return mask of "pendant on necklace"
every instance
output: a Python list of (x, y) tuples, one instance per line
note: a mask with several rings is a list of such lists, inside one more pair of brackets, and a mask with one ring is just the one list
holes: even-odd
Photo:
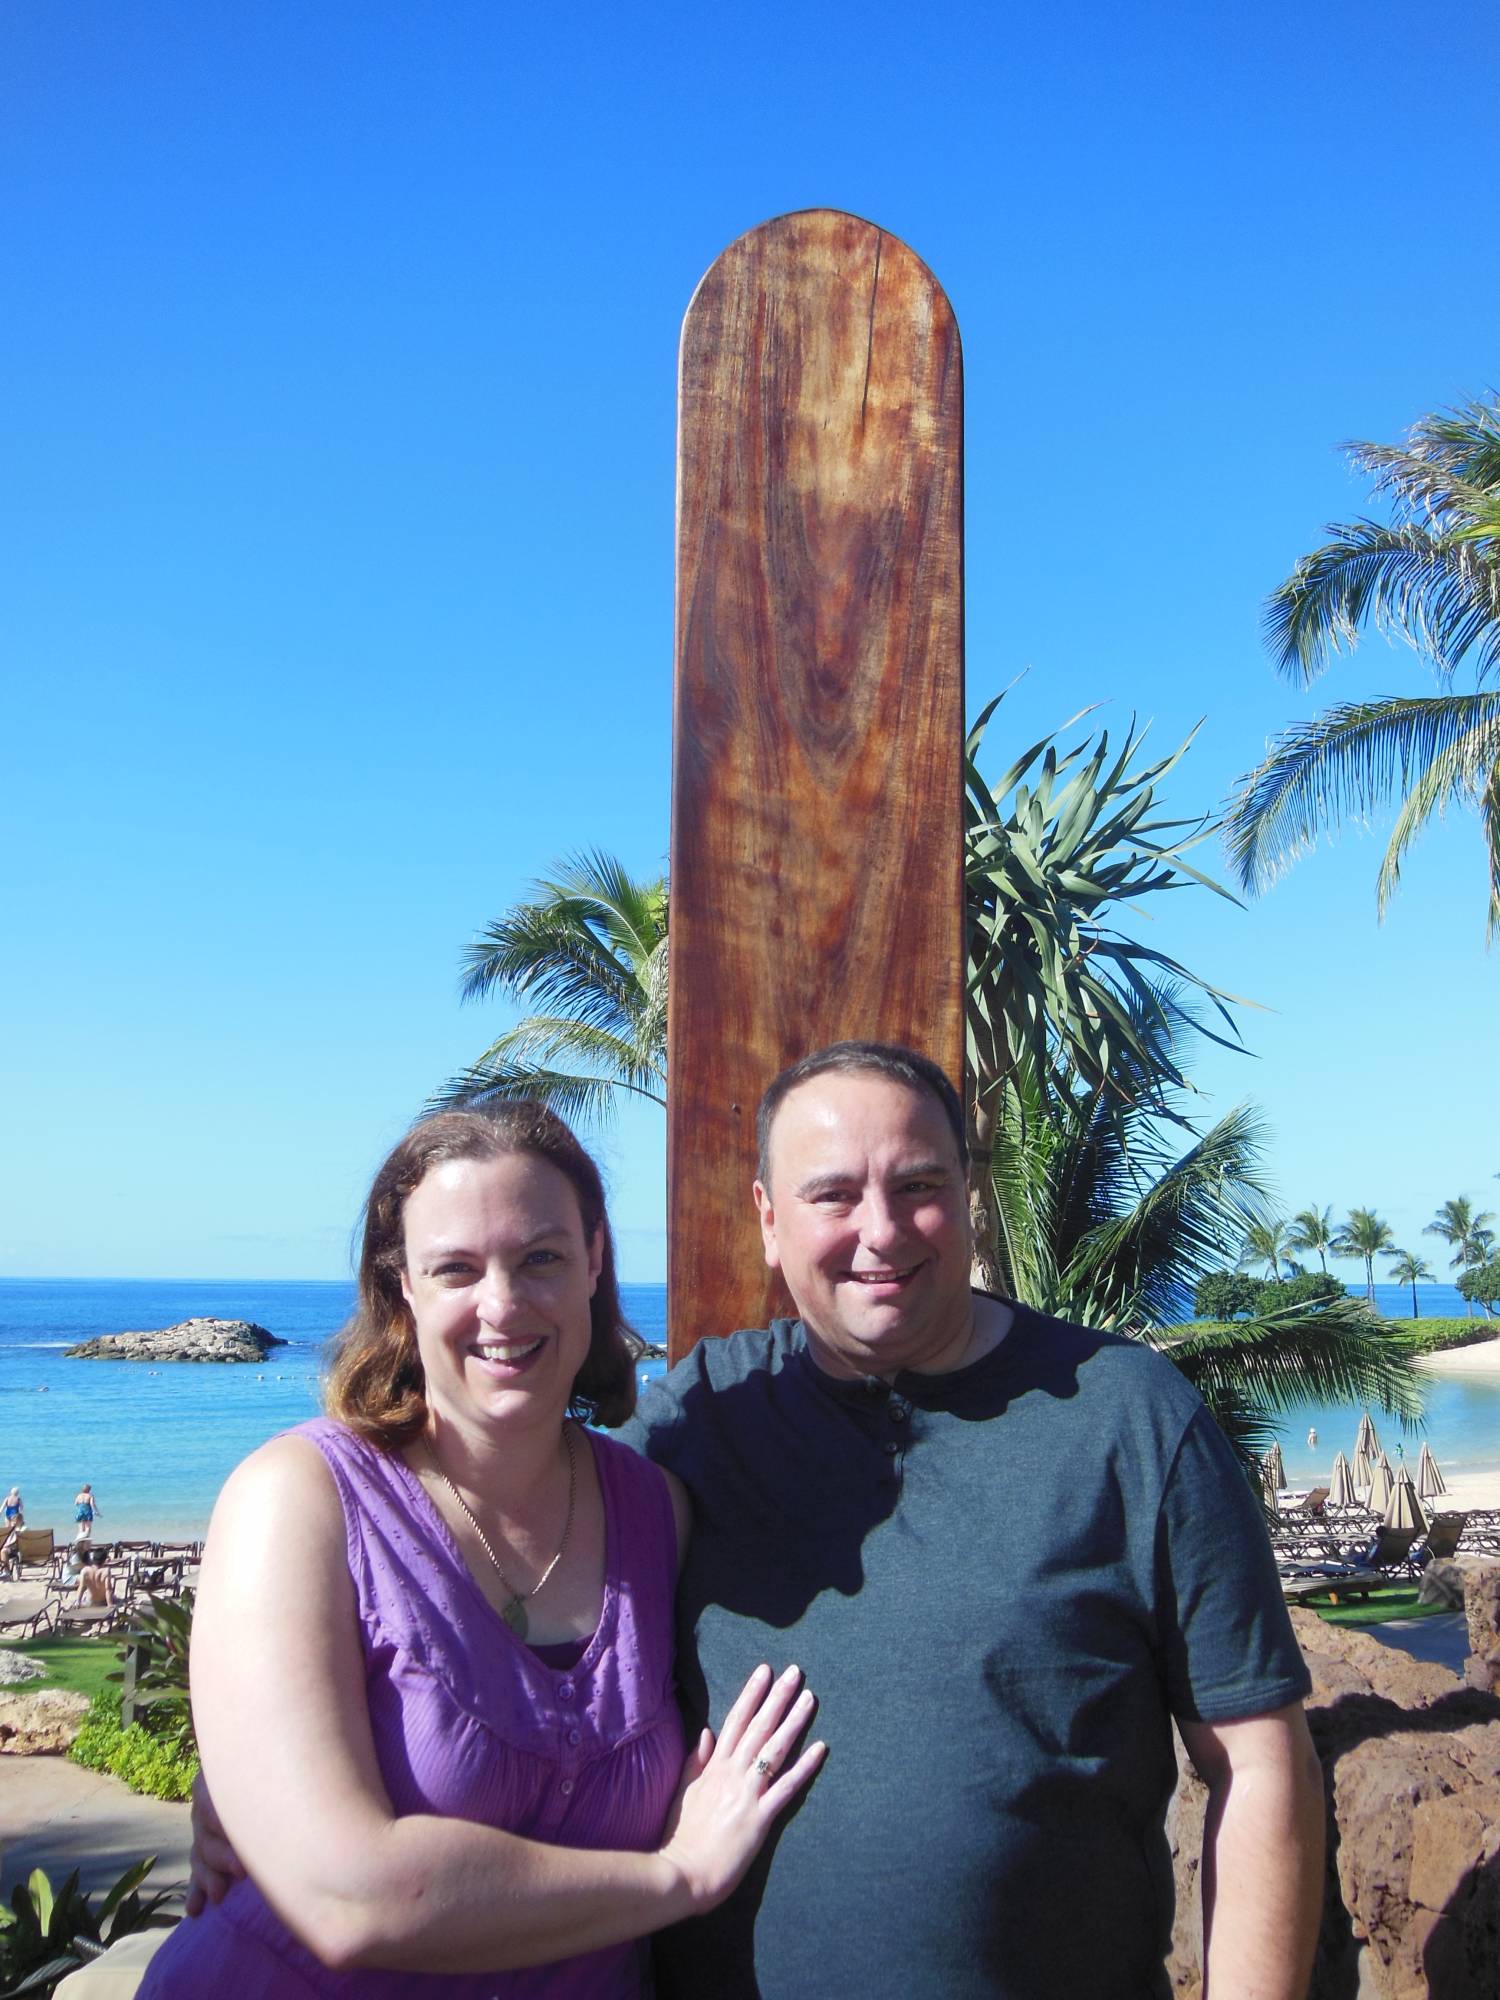
[(501, 1615), (505, 1623), (520, 1640), (525, 1640), (529, 1627), (529, 1621), (524, 1600), (517, 1596), (505, 1607)]

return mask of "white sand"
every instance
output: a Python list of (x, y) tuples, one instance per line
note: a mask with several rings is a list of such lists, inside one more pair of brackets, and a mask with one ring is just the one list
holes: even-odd
[(1420, 1502), (1427, 1513), (1478, 1508), (1500, 1509), (1500, 1467), (1466, 1474), (1452, 1474), (1443, 1468), (1446, 1493)]
[(1462, 1347), (1439, 1350), (1419, 1357), (1419, 1365), (1430, 1372), (1448, 1375), (1472, 1375), (1500, 1377), (1500, 1335), (1485, 1341)]

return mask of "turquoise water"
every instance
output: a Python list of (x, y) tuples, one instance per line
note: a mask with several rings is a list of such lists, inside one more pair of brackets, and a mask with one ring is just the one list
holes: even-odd
[[(85, 1479), (96, 1488), (100, 1536), (182, 1538), (202, 1535), (219, 1488), (234, 1465), (269, 1437), (316, 1414), (322, 1349), (352, 1308), (353, 1288), (348, 1283), (6, 1280), (0, 1280), (0, 1492), (20, 1485), (29, 1523), (71, 1535), (74, 1496)], [(289, 1343), (258, 1365), (116, 1363), (65, 1359), (64, 1349), (82, 1340), (127, 1330), (165, 1327), (196, 1315), (252, 1320)], [(648, 1340), (664, 1341), (665, 1287), (624, 1287), (626, 1314)]]
[[(352, 1289), (347, 1283), (9, 1280), (0, 1280), (0, 1490), (20, 1484), (31, 1524), (71, 1533), (73, 1494), (88, 1479), (99, 1497), (101, 1535), (174, 1538), (202, 1534), (221, 1483), (235, 1464), (268, 1437), (316, 1413), (321, 1350), (351, 1309)], [(166, 1326), (195, 1315), (250, 1319), (288, 1341), (259, 1367), (69, 1361), (62, 1350), (80, 1340), (130, 1329)], [(1500, 1467), (1500, 1381), (1442, 1376), (1430, 1379), (1424, 1430), (1403, 1437), (1394, 1421), (1376, 1415), (1382, 1441), (1394, 1461), (1399, 1441), (1413, 1460), (1425, 1434), (1446, 1474)], [(1285, 1462), (1294, 1484), (1326, 1476), (1335, 1449), (1351, 1450), (1358, 1411), (1308, 1405), (1288, 1413), (1281, 1427)], [(625, 1310), (639, 1331), (654, 1343), (665, 1340), (665, 1287), (626, 1286)], [(1462, 1302), (1449, 1287), (1419, 1287), (1424, 1317), (1462, 1314)], [(1409, 1310), (1409, 1294), (1378, 1285), (1377, 1304), (1392, 1315)], [(1315, 1451), (1304, 1442), (1310, 1424), (1320, 1433)], [(659, 1373), (662, 1364), (647, 1362), (643, 1374)]]

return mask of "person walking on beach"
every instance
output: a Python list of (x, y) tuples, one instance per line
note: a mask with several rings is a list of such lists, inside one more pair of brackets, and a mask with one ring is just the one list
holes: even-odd
[(24, 1525), (24, 1505), (21, 1493), (17, 1486), (12, 1486), (5, 1498), (3, 1505), (4, 1527), (10, 1529)]
[(92, 1538), (92, 1526), (99, 1509), (90, 1484), (85, 1482), (75, 1499), (75, 1542), (89, 1542)]
[[(1301, 1706), (1310, 1681), (1289, 1624), (1256, 1501), (1231, 1451), (1186, 1378), (1145, 1345), (1061, 1322), (972, 1289), (963, 1108), (944, 1074), (919, 1054), (852, 1042), (818, 1052), (775, 1078), (761, 1102), (756, 1200), (766, 1260), (785, 1279), (799, 1317), (702, 1343), (643, 1398), (625, 1439), (680, 1477), (693, 1499), (695, 1526), (678, 1588), (678, 1669), (689, 1732), (725, 1711), (746, 1667), (773, 1650), (797, 1658), (817, 1688), (829, 1764), (720, 1908), (657, 1936), (654, 1956), (659, 2000), (806, 2000), (815, 1995), (986, 2000), (1023, 1994), (1135, 2000), (1167, 1995), (1174, 1879), (1163, 1823), (1176, 1778), (1173, 1719), (1210, 1793), (1201, 1871), (1209, 1991), (1304, 2000), (1322, 1906), (1323, 1789)], [(216, 1895), (232, 1866), (201, 1800), (194, 1880)]]

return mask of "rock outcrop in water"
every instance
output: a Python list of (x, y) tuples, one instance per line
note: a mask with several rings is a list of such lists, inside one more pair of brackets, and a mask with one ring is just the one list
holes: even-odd
[(84, 1342), (67, 1350), (66, 1357), (133, 1361), (260, 1362), (271, 1348), (288, 1344), (259, 1325), (243, 1321), (196, 1317), (168, 1328), (148, 1331), (129, 1331)]

